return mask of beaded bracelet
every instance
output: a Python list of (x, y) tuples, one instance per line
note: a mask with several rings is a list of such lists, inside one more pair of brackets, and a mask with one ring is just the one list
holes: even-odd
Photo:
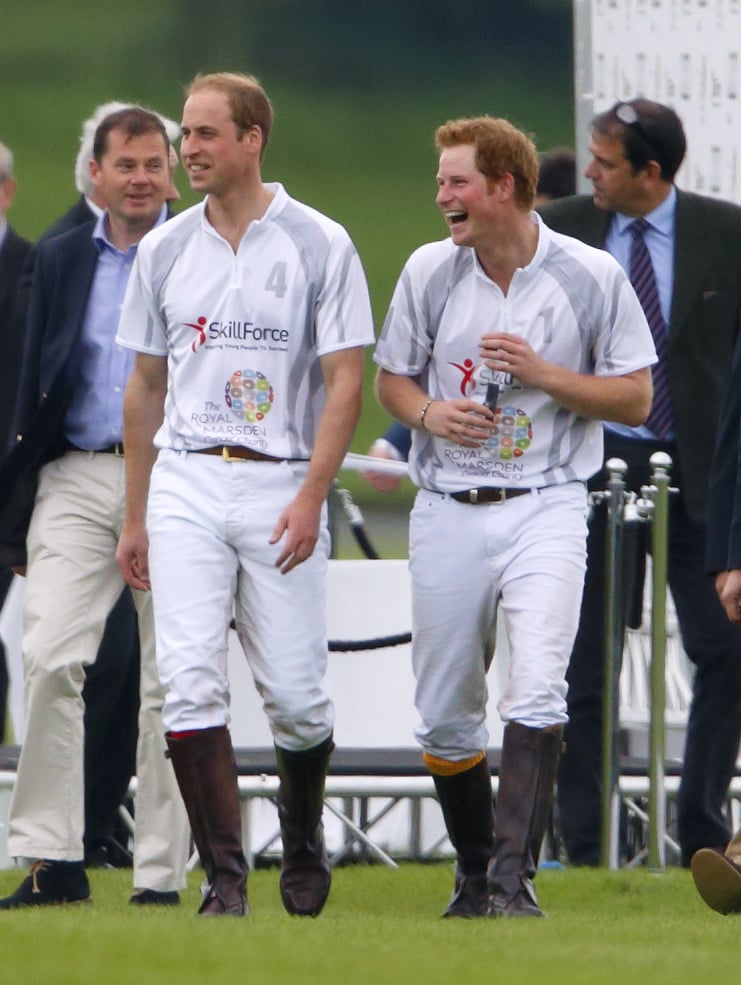
[(419, 419), (421, 428), (426, 429), (425, 421), (425, 417), (428, 410), (433, 401), (431, 397), (427, 401), (421, 411)]

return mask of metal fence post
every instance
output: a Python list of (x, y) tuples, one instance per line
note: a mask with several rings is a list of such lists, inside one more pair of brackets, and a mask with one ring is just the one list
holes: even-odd
[(665, 791), (665, 712), (666, 616), (668, 554), (669, 473), (672, 465), (671, 456), (662, 452), (656, 452), (649, 458), (652, 468), (651, 487), (642, 490), (642, 496), (653, 500), (651, 542), (652, 548), (651, 662), (650, 679), (649, 762), (649, 794), (648, 867), (654, 869), (665, 869), (666, 796)]
[(623, 538), (623, 517), (624, 513), (627, 465), (620, 459), (609, 459), (606, 464), (609, 475), (606, 498), (607, 506), (606, 583), (607, 587), (605, 609), (605, 656), (603, 702), (601, 840), (601, 865), (617, 870), (619, 863), (618, 848), (620, 795), (619, 790), (619, 767), (617, 735), (618, 728), (619, 676), (623, 638), (623, 617), (624, 609), (622, 572)]

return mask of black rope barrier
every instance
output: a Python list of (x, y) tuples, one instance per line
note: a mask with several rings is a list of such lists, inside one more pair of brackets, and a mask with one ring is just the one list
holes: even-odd
[(381, 559), (374, 547), (366, 530), (364, 518), (360, 509), (354, 502), (348, 490), (336, 484), (334, 490), (344, 516), (358, 545), (368, 559), (373, 560)]
[(363, 524), (350, 524), (350, 528), (357, 543), (368, 559), (373, 560), (381, 559), (379, 555), (374, 548), (372, 543)]
[[(380, 558), (372, 544), (365, 528), (364, 519), (360, 510), (353, 501), (348, 490), (336, 486), (335, 491), (339, 500), (344, 515), (358, 544), (368, 559), (375, 560)], [(345, 641), (341, 640), (328, 640), (328, 652), (353, 652), (393, 647), (407, 644), (411, 642), (412, 636), (410, 632), (362, 640)], [(230, 629), (236, 630), (235, 619), (230, 620)]]
[(347, 652), (377, 649), (397, 646), (407, 644), (411, 642), (412, 636), (411, 632), (370, 639), (355, 641), (329, 641), (328, 648), (330, 652)]
[[(338, 499), (344, 516), (358, 544), (368, 559), (375, 560), (380, 558), (373, 545), (366, 530), (363, 516), (359, 508), (354, 502), (348, 490), (336, 484), (334, 490)], [(329, 652), (352, 652), (393, 647), (410, 643), (412, 638), (411, 632), (355, 641), (345, 641), (331, 640), (328, 644)]]

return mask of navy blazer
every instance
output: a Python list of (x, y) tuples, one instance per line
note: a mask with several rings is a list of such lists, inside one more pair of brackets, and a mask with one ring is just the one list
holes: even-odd
[[(709, 479), (715, 442), (718, 435), (724, 394), (727, 388), (741, 324), (741, 206), (678, 189), (676, 206), (674, 274), (669, 325), (668, 370), (675, 411), (676, 450), (683, 498), (689, 516), (700, 525), (708, 521)], [(596, 208), (590, 196), (577, 196), (548, 203), (539, 210), (549, 227), (598, 247), (603, 247), (613, 214)]]
[(2, 327), (5, 329), (7, 317), (11, 314), (22, 269), (32, 244), (26, 239), (20, 236), (12, 227), (8, 226), (5, 237), (0, 248), (0, 314)]
[(80, 195), (78, 199), (65, 213), (43, 232), (31, 249), (26, 259), (19, 285), (18, 302), (21, 311), (27, 312), (28, 308), (37, 254), (45, 242), (72, 229), (96, 219), (96, 215), (89, 206), (84, 196)]
[(10, 437), (15, 398), (23, 349), (24, 326), (18, 296), (22, 271), (32, 244), (9, 227), (0, 249), (0, 329), (2, 341), (2, 358), (0, 362), (0, 454), (7, 447)]
[(98, 250), (92, 238), (95, 222), (91, 221), (43, 243), (37, 251), (27, 318), (22, 370), (16, 403), (11, 449), (0, 465), (0, 563), (16, 565), (25, 563), (25, 538), (34, 504), (39, 469), (63, 452), (63, 422), (70, 395), (70, 380), (98, 258)]
[(84, 195), (81, 194), (65, 213), (61, 216), (47, 229), (43, 232), (36, 245), (40, 245), (48, 240), (97, 218), (96, 213), (90, 208)]

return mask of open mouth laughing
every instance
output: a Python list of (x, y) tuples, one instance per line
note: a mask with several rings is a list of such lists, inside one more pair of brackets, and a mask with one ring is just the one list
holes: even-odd
[(459, 224), (465, 221), (468, 217), (468, 213), (462, 210), (451, 210), (444, 213), (446, 219), (451, 226)]

